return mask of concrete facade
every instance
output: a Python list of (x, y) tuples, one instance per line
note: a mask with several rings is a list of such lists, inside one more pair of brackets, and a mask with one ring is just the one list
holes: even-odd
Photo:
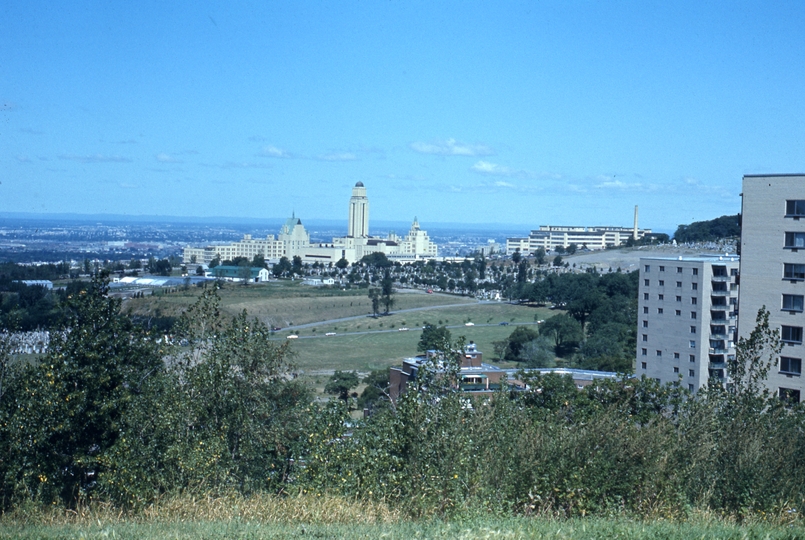
[(639, 240), (653, 231), (648, 229), (602, 226), (589, 227), (579, 226), (555, 226), (543, 225), (536, 230), (532, 230), (527, 238), (508, 238), (506, 245), (507, 254), (511, 255), (518, 248), (524, 255), (532, 253), (541, 247), (547, 252), (554, 250), (558, 247), (567, 248), (573, 243), (580, 249), (584, 248), (592, 250), (604, 249), (608, 247), (618, 246), (630, 239)]
[(655, 379), (662, 383), (678, 383), (692, 391), (703, 388), (713, 376), (722, 383), (726, 383), (726, 362), (735, 358), (735, 347), (738, 319), (739, 258), (734, 254), (679, 258), (641, 258), (636, 359), (636, 374)]
[(764, 306), (770, 313), (769, 321), (772, 328), (780, 331), (784, 346), (775, 366), (769, 372), (767, 386), (774, 392), (799, 402), (803, 392), (802, 361), (805, 351), (803, 345), (805, 282), (805, 174), (791, 175), (746, 175), (743, 179), (741, 254), (741, 317), (738, 330), (741, 337), (747, 337), (755, 327), (758, 310)]

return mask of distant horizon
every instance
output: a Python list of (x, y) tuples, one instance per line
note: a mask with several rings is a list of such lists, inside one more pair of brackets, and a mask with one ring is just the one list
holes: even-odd
[[(216, 224), (278, 226), (290, 217), (266, 217), (262, 218), (226, 216), (191, 216), (134, 214), (112, 214), (108, 213), (86, 214), (72, 212), (50, 213), (22, 212), (0, 212), (0, 220), (4, 219), (26, 221), (62, 221), (85, 222), (155, 223)], [(513, 232), (521, 229), (525, 235), (543, 225), (558, 226), (575, 226), (594, 227), (598, 226), (631, 227), (631, 224), (606, 223), (584, 223), (580, 222), (527, 224), (499, 222), (426, 222), (417, 219), (424, 230), (432, 229), (437, 230), (453, 228), (480, 232), (484, 230)], [(399, 234), (403, 228), (407, 231), (414, 220), (379, 220), (370, 220), (370, 229), (384, 229), (396, 228)], [(296, 215), (306, 227), (309, 225), (319, 227), (325, 226), (346, 229), (347, 220), (308, 218)], [(675, 231), (646, 227), (638, 223), (639, 229), (649, 229), (655, 233), (664, 233), (672, 236)]]

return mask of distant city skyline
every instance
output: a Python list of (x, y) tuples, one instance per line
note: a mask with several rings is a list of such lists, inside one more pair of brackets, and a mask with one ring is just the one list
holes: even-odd
[(429, 228), (445, 223), (520, 225), (524, 233), (541, 225), (631, 226), (634, 206), (640, 205), (640, 227), (670, 233), (679, 225), (739, 212), (742, 175), (805, 172), (805, 43), (799, 31), (805, 8), (801, 2), (668, 3), (506, 2), (501, 3), (427, 2), (347, 4), (300, 1), (226, 4), (208, 2), (70, 3), (55, 8), (41, 1), (4, 5), (0, 30), (0, 213), (58, 213), (278, 219), (295, 213), (304, 220), (346, 220), (347, 206), (341, 194), (362, 181), (372, 201), (372, 219), (410, 223), (414, 215)]

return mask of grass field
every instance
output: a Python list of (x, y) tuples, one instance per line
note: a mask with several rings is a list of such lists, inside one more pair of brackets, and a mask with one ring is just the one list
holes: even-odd
[[(402, 358), (416, 355), (422, 325), (426, 322), (433, 324), (443, 324), (449, 327), (454, 339), (463, 336), (469, 341), (473, 341), (484, 354), (485, 362), (495, 361), (492, 342), (508, 337), (518, 323), (534, 324), (535, 318), (544, 319), (556, 313), (544, 308), (532, 308), (502, 303), (488, 304), (475, 303), (453, 307), (394, 314), (376, 319), (369, 317), (292, 331), (301, 337), (293, 342), (294, 362), (301, 370), (329, 370), (333, 369), (367, 371), (399, 364)], [(475, 326), (463, 326), (466, 321), (474, 322)], [(285, 337), (290, 332), (279, 332), (278, 337)], [(335, 336), (324, 336), (329, 332), (336, 332)], [(499, 322), (508, 322), (508, 326), (501, 326)], [(397, 331), (406, 326), (408, 331)]]
[[(352, 289), (346, 290), (312, 287), (303, 285), (298, 281), (280, 281), (246, 286), (228, 284), (219, 292), (224, 310), (234, 315), (245, 309), (251, 315), (272, 326), (284, 327), (340, 318), (371, 314), (372, 310), (366, 289)], [(194, 287), (187, 290), (179, 289), (169, 294), (161, 293), (139, 299), (127, 299), (124, 304), (125, 311), (137, 314), (158, 314), (164, 316), (178, 316), (199, 297), (201, 289)], [(420, 291), (408, 291), (404, 290), (395, 295), (395, 310), (447, 304), (473, 304), (475, 300), (460, 296), (428, 294)]]

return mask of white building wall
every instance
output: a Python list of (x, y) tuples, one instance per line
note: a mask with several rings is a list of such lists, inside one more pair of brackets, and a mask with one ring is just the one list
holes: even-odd
[[(748, 175), (743, 178), (741, 253), (741, 316), (739, 326), (739, 335), (747, 338), (755, 327), (758, 310), (763, 306), (770, 312), (770, 327), (781, 331), (786, 327), (802, 334), (805, 325), (805, 315), (801, 309), (791, 309), (783, 304), (784, 295), (801, 299), (805, 293), (805, 213), (788, 213), (787, 201), (802, 201), (805, 209), (805, 175)], [(766, 385), (778, 395), (782, 389), (794, 390), (803, 398), (802, 361), (805, 356), (805, 347), (800, 339), (787, 341), (780, 356), (795, 360), (794, 365), (799, 364), (799, 369), (790, 369), (792, 361), (786, 361), (788, 372), (779, 361), (770, 371)], [(792, 242), (786, 246), (787, 235)]]

